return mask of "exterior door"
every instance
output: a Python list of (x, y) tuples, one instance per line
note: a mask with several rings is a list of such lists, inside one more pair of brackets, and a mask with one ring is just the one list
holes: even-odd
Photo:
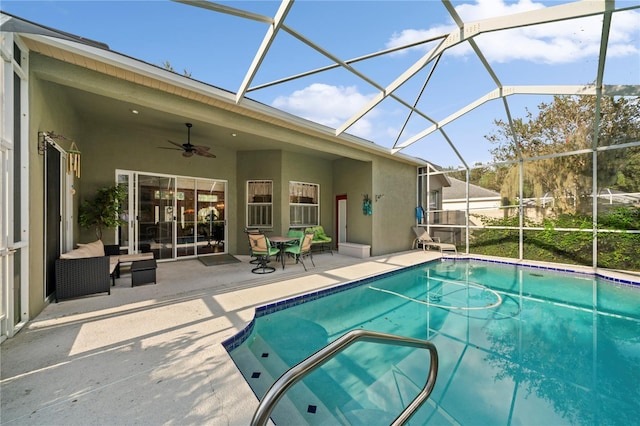
[(125, 172), (118, 170), (116, 172), (116, 181), (118, 185), (124, 188), (127, 194), (127, 201), (121, 219), (125, 222), (117, 228), (115, 242), (128, 253), (132, 253), (141, 252), (138, 243), (137, 225), (136, 216), (136, 199), (137, 201), (136, 191), (137, 187), (134, 181), (134, 174), (131, 172)]
[(62, 238), (61, 225), (62, 227), (61, 202), (61, 168), (60, 164), (61, 160), (60, 152), (55, 146), (47, 142), (45, 153), (45, 296), (50, 298), (55, 291), (55, 261), (59, 258), (61, 253)]
[(73, 239), (72, 232), (74, 217), (70, 214), (72, 201), (70, 196), (74, 175), (67, 173), (67, 152), (51, 139), (46, 139), (45, 160), (45, 290), (45, 297), (50, 298), (55, 291), (55, 260), (59, 258), (60, 254), (71, 249)]
[(336, 243), (338, 247), (339, 244), (347, 241), (347, 195), (338, 195), (336, 198), (336, 229), (337, 241)]
[(225, 243), (227, 230), (226, 228), (225, 207), (226, 183), (221, 181), (216, 181), (201, 179), (196, 181), (197, 187), (195, 217), (198, 236), (196, 248), (198, 255), (227, 252)]
[(138, 240), (141, 251), (152, 251), (157, 259), (171, 259), (176, 257), (175, 237), (176, 207), (176, 197), (175, 178), (167, 176), (139, 174), (137, 179), (138, 209), (137, 213), (138, 225)]

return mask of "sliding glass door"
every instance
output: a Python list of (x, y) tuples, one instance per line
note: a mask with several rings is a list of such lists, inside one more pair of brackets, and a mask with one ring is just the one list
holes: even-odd
[(118, 240), (121, 246), (131, 252), (153, 252), (157, 259), (170, 259), (216, 253), (225, 253), (226, 225), (224, 210), (226, 182), (200, 178), (141, 173), (132, 171), (117, 171), (117, 181), (127, 186), (129, 195), (128, 209), (125, 215), (129, 222), (118, 231)]
[(156, 259), (170, 259), (176, 257), (175, 252), (174, 232), (176, 220), (175, 209), (176, 199), (175, 178), (155, 175), (138, 174), (137, 184), (138, 192), (138, 246), (142, 252), (150, 250), (154, 252)]
[(196, 249), (198, 254), (206, 254), (222, 252), (226, 252), (225, 245), (226, 228), (225, 211), (225, 183), (219, 181), (197, 180), (197, 195), (196, 199), (197, 225), (199, 238)]

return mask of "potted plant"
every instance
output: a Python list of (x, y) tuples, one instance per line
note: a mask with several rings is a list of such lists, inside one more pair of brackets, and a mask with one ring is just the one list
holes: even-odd
[(114, 185), (98, 189), (97, 193), (94, 199), (90, 200), (84, 200), (79, 207), (79, 224), (86, 229), (94, 228), (98, 239), (102, 239), (102, 230), (105, 229), (115, 228), (126, 223), (121, 218), (127, 197), (127, 192), (124, 186)]

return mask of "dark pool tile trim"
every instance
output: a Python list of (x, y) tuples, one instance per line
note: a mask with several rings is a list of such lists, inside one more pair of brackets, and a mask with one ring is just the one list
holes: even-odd
[(338, 285), (336, 286), (308, 293), (289, 299), (279, 301), (275, 303), (266, 305), (256, 308), (255, 318), (270, 314), (288, 308), (299, 305), (331, 295), (335, 294), (384, 278), (408, 271), (414, 269), (423, 267), (427, 264), (436, 261), (431, 261), (391, 271)]
[(233, 336), (227, 339), (222, 342), (223, 347), (229, 352), (241, 345), (250, 335), (255, 325), (255, 316), (248, 325), (242, 330)]
[(228, 339), (222, 342), (223, 347), (229, 352), (236, 348), (246, 340), (249, 336), (254, 327), (255, 320), (260, 317), (282, 310), (316, 300), (327, 296), (345, 291), (379, 279), (387, 277), (410, 270), (423, 267), (430, 263), (438, 262), (440, 260), (434, 260), (410, 266), (357, 280), (345, 283), (329, 288), (308, 293), (299, 296), (265, 305), (256, 308), (254, 318), (245, 329)]
[[(590, 276), (594, 276), (603, 280), (613, 282), (619, 284), (628, 285), (640, 288), (640, 281), (635, 281), (627, 279), (609, 276), (601, 273), (597, 273), (581, 270), (573, 269), (569, 267), (555, 267), (551, 266), (516, 262), (504, 260), (469, 257), (465, 257), (464, 260), (470, 260), (489, 263), (500, 264), (511, 266), (521, 266), (521, 267), (558, 272), (565, 272), (579, 275)], [(455, 258), (451, 258), (443, 258), (443, 260), (455, 260)]]

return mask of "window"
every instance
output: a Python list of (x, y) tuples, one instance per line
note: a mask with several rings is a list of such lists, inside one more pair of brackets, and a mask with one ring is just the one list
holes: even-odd
[(273, 209), (272, 199), (273, 189), (273, 182), (269, 180), (253, 180), (247, 182), (247, 227), (273, 227), (272, 215)]
[(302, 227), (319, 225), (319, 185), (309, 183), (295, 182), (291, 181), (289, 184), (290, 227)]
[(440, 194), (440, 190), (433, 190), (430, 192), (429, 203), (429, 207), (433, 216), (432, 217), (432, 223), (436, 224), (440, 223), (440, 214), (439, 210), (441, 209)]

